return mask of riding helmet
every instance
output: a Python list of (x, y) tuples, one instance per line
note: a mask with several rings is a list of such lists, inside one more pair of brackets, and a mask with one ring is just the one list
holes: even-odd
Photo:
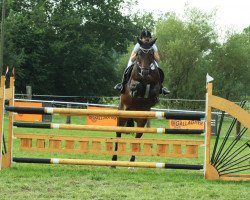
[(143, 31), (142, 32), (140, 37), (142, 40), (143, 37), (147, 37), (152, 38), (151, 33), (149, 31), (145, 30)]

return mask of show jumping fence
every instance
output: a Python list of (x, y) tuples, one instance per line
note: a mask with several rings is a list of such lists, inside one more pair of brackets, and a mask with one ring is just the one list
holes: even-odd
[[(201, 120), (205, 118), (204, 114), (190, 113), (183, 115), (179, 113), (157, 112), (129, 111), (93, 110), (62, 108), (48, 108), (14, 107), (14, 77), (10, 78), (10, 88), (5, 89), (5, 77), (1, 77), (1, 97), (0, 101), (1, 105), (1, 138), (0, 146), (2, 153), (0, 156), (0, 169), (10, 167), (12, 162), (25, 163), (66, 164), (86, 165), (109, 166), (137, 167), (152, 168), (181, 169), (199, 170), (204, 169), (206, 179), (237, 180), (250, 180), (250, 174), (235, 173), (249, 170), (249, 164), (243, 164), (249, 157), (249, 140), (242, 146), (230, 153), (233, 148), (241, 137), (250, 126), (250, 115), (240, 107), (224, 99), (212, 95), (212, 83), (207, 83), (207, 90), (205, 152), (205, 161), (204, 165), (177, 164), (153, 162), (136, 162), (118, 161), (96, 160), (70, 159), (50, 158), (46, 159), (42, 158), (17, 158), (12, 156), (13, 130), (13, 126), (31, 128), (61, 129), (74, 130), (86, 130), (106, 132), (137, 132), (161, 134), (201, 134), (205, 130), (174, 130), (163, 128), (153, 128), (121, 127), (113, 126), (109, 127), (101, 126), (80, 125), (32, 123), (22, 122), (13, 122), (13, 113), (46, 114), (56, 114), (72, 116), (93, 115), (100, 115), (130, 118), (147, 118), (151, 119), (156, 118)], [(200, 145), (204, 145), (204, 141), (194, 140), (175, 140), (153, 139), (134, 139), (86, 136), (44, 135), (35, 135), (18, 133), (14, 135), (20, 142), (20, 150), (24, 151), (39, 152), (49, 152), (83, 154), (112, 155), (124, 155), (147, 156), (182, 158), (197, 158), (199, 154), (198, 150)], [(211, 115), (212, 107), (225, 111), (235, 117), (246, 127), (237, 140), (223, 150), (224, 147), (218, 146), (220, 139), (220, 134), (217, 135), (215, 146), (212, 153), (211, 144)], [(3, 139), (3, 113), (5, 100), (9, 100), (9, 105), (5, 107), (9, 114), (8, 145), (6, 145)], [(243, 156), (238, 156), (242, 151), (247, 151)], [(115, 144), (118, 144), (118, 150), (115, 152)], [(227, 142), (227, 138), (222, 144)]]

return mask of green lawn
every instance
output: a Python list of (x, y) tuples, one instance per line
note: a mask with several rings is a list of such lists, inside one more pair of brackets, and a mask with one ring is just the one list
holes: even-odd
[[(203, 177), (203, 171), (172, 170), (156, 169), (138, 169), (130, 170), (120, 167), (116, 169), (112, 169), (108, 167), (86, 166), (58, 165), (22, 164), (13, 164), (12, 168), (0, 171), (0, 199), (83, 199), (182, 199), (226, 199), (249, 199), (250, 191), (250, 182), (205, 181)], [(14, 156), (19, 157), (42, 157), (46, 158), (57, 157), (61, 158), (106, 159), (110, 160), (110, 156), (80, 155), (52, 153), (19, 152), (18, 147), (19, 141), (14, 140)], [(104, 133), (78, 131), (74, 131), (31, 129), (17, 128), (14, 132), (51, 134), (70, 135), (88, 135), (103, 136)], [(182, 159), (151, 157), (137, 157), (137, 161), (156, 161), (174, 163), (202, 164), (204, 159), (204, 147), (200, 147), (200, 159)], [(203, 140), (204, 136), (193, 136), (187, 135), (183, 136), (156, 135), (144, 134), (142, 138), (150, 138), (155, 137), (159, 138), (196, 139)], [(168, 127), (166, 122), (158, 120), (152, 122), (152, 127)], [(85, 117), (72, 117), (72, 123), (76, 123), (85, 122)], [(67, 119), (64, 117), (55, 116), (52, 121), (64, 123)], [(105, 136), (115, 136), (115, 133), (105, 133)], [(121, 160), (128, 160), (130, 156), (122, 156)], [(133, 135), (126, 135), (125, 137), (133, 138)], [(225, 121), (226, 127), (230, 124)], [(5, 122), (5, 135), (7, 127)], [(223, 133), (227, 130), (223, 128)]]

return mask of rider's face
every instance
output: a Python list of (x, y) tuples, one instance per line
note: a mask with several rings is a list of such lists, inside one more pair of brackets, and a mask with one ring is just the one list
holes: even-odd
[(142, 37), (141, 41), (142, 39), (142, 42), (146, 43), (144, 42), (149, 42), (150, 41), (150, 37)]

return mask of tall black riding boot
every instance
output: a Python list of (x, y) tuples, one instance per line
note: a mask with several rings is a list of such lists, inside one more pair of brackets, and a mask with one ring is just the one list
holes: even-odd
[(160, 94), (166, 95), (171, 93), (170, 92), (166, 87), (163, 87), (164, 78), (165, 76), (163, 70), (160, 68), (158, 68), (160, 75), (161, 85), (160, 90)]
[(124, 89), (127, 82), (128, 77), (129, 77), (132, 70), (132, 66), (134, 65), (129, 66), (131, 67), (126, 68), (123, 74), (122, 82), (117, 84), (114, 88), (116, 90), (117, 90), (122, 93), (124, 92)]

